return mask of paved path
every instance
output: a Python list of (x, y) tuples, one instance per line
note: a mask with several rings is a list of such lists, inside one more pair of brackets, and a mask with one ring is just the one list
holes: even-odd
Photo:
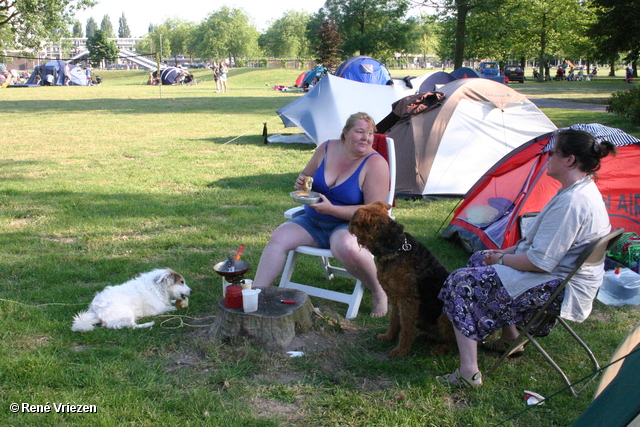
[(553, 99), (529, 98), (530, 101), (534, 103), (537, 107), (542, 108), (554, 108), (575, 110), (595, 112), (606, 112), (606, 105), (602, 104), (593, 104), (577, 102), (557, 100)]

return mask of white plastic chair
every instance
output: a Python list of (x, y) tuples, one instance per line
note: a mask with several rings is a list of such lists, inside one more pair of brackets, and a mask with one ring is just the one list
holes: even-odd
[[(330, 264), (330, 258), (334, 258), (330, 249), (323, 249), (306, 246), (299, 246), (295, 250), (289, 251), (279, 286), (286, 288), (292, 288), (304, 291), (307, 295), (348, 304), (346, 318), (351, 319), (357, 316), (364, 290), (362, 282), (354, 277), (343, 268)], [(328, 289), (294, 282), (291, 280), (298, 254), (304, 254), (319, 257), (327, 280), (331, 280), (336, 275), (356, 280), (353, 293), (343, 293)], [(386, 201), (390, 205), (394, 203), (396, 174), (396, 166), (394, 142), (392, 138), (386, 137), (387, 155), (387, 160), (390, 170), (390, 186)], [(299, 206), (285, 212), (285, 218), (292, 218), (303, 213), (303, 207)]]

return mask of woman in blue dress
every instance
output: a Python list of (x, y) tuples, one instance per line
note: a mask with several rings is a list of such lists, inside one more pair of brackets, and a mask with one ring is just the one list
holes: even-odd
[(359, 246), (355, 237), (348, 232), (348, 224), (355, 211), (362, 206), (377, 201), (385, 201), (389, 186), (389, 168), (385, 159), (373, 149), (373, 137), (375, 130), (375, 122), (367, 113), (357, 113), (350, 116), (345, 125), (339, 139), (329, 140), (318, 146), (310, 160), (297, 177), (294, 188), (301, 190), (306, 177), (314, 177), (312, 191), (320, 193), (321, 200), (317, 203), (305, 206), (305, 213), (279, 226), (272, 235), (262, 254), (253, 283), (254, 287), (265, 287), (271, 285), (283, 271), (288, 252), (301, 245), (331, 249), (333, 255), (353, 276), (360, 280), (372, 293), (373, 307), (371, 315), (376, 318), (387, 314), (387, 297), (377, 279), (376, 269), (371, 253)]

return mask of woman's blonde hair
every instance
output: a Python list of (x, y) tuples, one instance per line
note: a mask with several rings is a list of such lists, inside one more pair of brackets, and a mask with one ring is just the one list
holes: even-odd
[(368, 114), (363, 112), (359, 112), (351, 115), (347, 120), (340, 136), (340, 139), (344, 142), (347, 134), (350, 129), (354, 127), (357, 121), (363, 120), (369, 123), (375, 133), (376, 127), (374, 119)]

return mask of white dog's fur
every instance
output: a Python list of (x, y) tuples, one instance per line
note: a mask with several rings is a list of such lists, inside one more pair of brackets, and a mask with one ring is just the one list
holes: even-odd
[(145, 317), (158, 315), (176, 309), (172, 304), (176, 300), (183, 300), (185, 304), (192, 290), (186, 285), (183, 276), (168, 268), (166, 269), (157, 269), (140, 275), (123, 284), (115, 286), (108, 286), (102, 291), (96, 294), (87, 311), (78, 313), (73, 320), (72, 331), (86, 332), (94, 329), (94, 325), (100, 323), (105, 328), (119, 329), (124, 327), (141, 328), (147, 328), (154, 325), (153, 321), (142, 324), (136, 324), (137, 319)]

